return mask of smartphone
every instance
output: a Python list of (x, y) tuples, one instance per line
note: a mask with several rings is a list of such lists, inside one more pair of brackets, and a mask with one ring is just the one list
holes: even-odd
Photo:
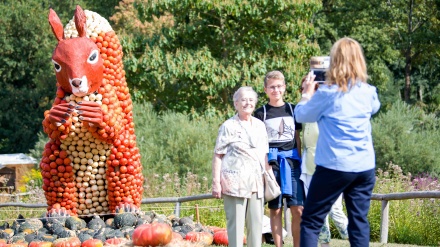
[(319, 84), (324, 84), (326, 79), (325, 76), (325, 70), (321, 69), (311, 69), (311, 72), (314, 76), (315, 74), (315, 77), (314, 81), (318, 83)]

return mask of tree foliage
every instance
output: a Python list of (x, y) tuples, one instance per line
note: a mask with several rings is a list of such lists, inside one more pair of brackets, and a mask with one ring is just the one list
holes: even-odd
[[(434, 98), (431, 93), (437, 84), (438, 76), (433, 74), (429, 62), (433, 56), (438, 57), (439, 45), (439, 39), (438, 35), (440, 13), (439, 2), (435, 0), (395, 0), (385, 1), (377, 0), (367, 1), (323, 0), (323, 10), (317, 14), (316, 25), (319, 31), (317, 35), (321, 48), (327, 47), (338, 38), (345, 36), (350, 36), (356, 39), (363, 45), (369, 66), (369, 72), (372, 84), (377, 85), (381, 91), (387, 91), (387, 97), (386, 102), (394, 102), (397, 96), (403, 99), (408, 103), (418, 100), (425, 104), (433, 103)], [(389, 93), (391, 89), (397, 90), (399, 94)]]
[[(149, 23), (156, 28), (150, 36), (142, 32), (133, 33), (124, 39), (125, 55), (125, 68), (136, 98), (153, 102), (156, 110), (172, 109), (180, 112), (209, 113), (227, 112), (232, 109), (231, 98), (233, 92), (242, 85), (249, 85), (262, 92), (262, 84), (264, 76), (268, 71), (276, 69), (283, 71), (286, 77), (289, 91), (288, 99), (293, 100), (299, 87), (300, 77), (306, 73), (309, 58), (313, 55), (319, 54), (319, 48), (310, 38), (314, 31), (310, 19), (313, 13), (319, 9), (320, 5), (318, 1), (295, 1), (291, 0), (273, 1), (259, 0), (253, 1), (237, 0), (215, 1), (197, 0), (193, 1), (159, 0), (135, 1), (135, 9), (129, 12), (125, 7), (126, 15), (137, 16), (129, 26)], [(123, 14), (117, 18), (123, 18)]]
[[(0, 106), (0, 153), (17, 152), (26, 152), (38, 138), (36, 134), (41, 128), (41, 121), (44, 111), (49, 105), (49, 98), (51, 94), (55, 94), (55, 86), (50, 59), (51, 55), (51, 38), (49, 34), (50, 28), (47, 24), (47, 16), (41, 14), (42, 10), (40, 1), (2, 1), (0, 8), (2, 15), (0, 19), (0, 95), (2, 102)], [(38, 22), (42, 25), (34, 25)]]

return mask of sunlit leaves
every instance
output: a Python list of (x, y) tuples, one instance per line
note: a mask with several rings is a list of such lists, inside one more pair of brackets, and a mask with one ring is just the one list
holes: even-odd
[(266, 1), (262, 0), (248, 1), (237, 0), (217, 1), (205, 1), (199, 0), (191, 1), (163, 0), (139, 1), (134, 4), (136, 10), (134, 16), (139, 18), (132, 22), (159, 24), (158, 20), (165, 15), (169, 17), (168, 25), (163, 25), (150, 35), (142, 35), (139, 31), (126, 36), (123, 42), (127, 45), (125, 62), (129, 83), (142, 99), (152, 101), (156, 109), (173, 109), (179, 111), (192, 111), (203, 112), (212, 107), (216, 108), (218, 112), (229, 112), (232, 94), (240, 85), (251, 85), (263, 95), (262, 85), (264, 76), (268, 71), (276, 69), (281, 70), (285, 73), (289, 89), (288, 100), (294, 100), (297, 95), (300, 78), (306, 73), (310, 56), (319, 54), (319, 48), (310, 38), (314, 31), (310, 16), (320, 8), (320, 1)]

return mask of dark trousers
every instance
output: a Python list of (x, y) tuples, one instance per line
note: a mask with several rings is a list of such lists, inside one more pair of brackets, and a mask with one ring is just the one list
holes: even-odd
[(349, 239), (351, 247), (368, 247), (370, 238), (370, 228), (367, 216), (370, 206), (370, 200), (375, 182), (375, 171), (374, 169), (358, 173), (337, 171), (317, 166), (312, 179), (302, 215), (301, 230), (301, 240), (300, 238), (301, 247), (316, 247), (318, 244), (318, 236), (323, 225), (326, 216), (330, 211), (333, 204), (342, 192), (343, 193), (345, 201), (349, 223), (348, 228)]

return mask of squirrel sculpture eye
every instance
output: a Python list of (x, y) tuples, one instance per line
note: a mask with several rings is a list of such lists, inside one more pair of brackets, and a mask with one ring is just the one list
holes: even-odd
[(99, 59), (98, 60), (99, 56), (98, 58), (99, 54), (99, 51), (97, 50), (93, 50), (89, 56), (87, 60), (88, 63), (93, 64), (97, 63)]
[(54, 67), (57, 73), (58, 72), (61, 70), (61, 66), (56, 62), (53, 60), (52, 61), (54, 65)]

